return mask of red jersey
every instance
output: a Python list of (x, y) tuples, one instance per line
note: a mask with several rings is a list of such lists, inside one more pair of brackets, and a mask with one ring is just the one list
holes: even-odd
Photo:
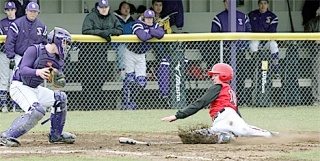
[(227, 107), (233, 108), (237, 113), (237, 99), (236, 94), (232, 89), (229, 84), (225, 83), (221, 83), (222, 87), (220, 92), (218, 96), (214, 101), (210, 103), (210, 108), (209, 113), (212, 118), (214, 117), (214, 115), (224, 108)]

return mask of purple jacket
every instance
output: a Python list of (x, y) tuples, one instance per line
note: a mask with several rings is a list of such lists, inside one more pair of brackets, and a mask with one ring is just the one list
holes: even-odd
[(250, 22), (252, 29), (253, 32), (277, 32), (278, 21), (278, 17), (273, 13), (270, 11), (268, 11), (264, 13), (260, 13), (260, 11), (258, 10), (253, 10), (255, 11), (251, 11), (248, 15), (250, 20)]
[(154, 23), (153, 26), (149, 26), (144, 23), (143, 21), (139, 20), (137, 20), (134, 24), (132, 28), (133, 32), (133, 34), (137, 35), (138, 38), (143, 42), (136, 45), (129, 45), (132, 47), (128, 47), (129, 49), (130, 50), (136, 53), (141, 54), (145, 53), (146, 52), (151, 49), (151, 44), (148, 42), (145, 41), (152, 39), (154, 37), (158, 39), (162, 39), (165, 33), (165, 32), (161, 26), (157, 23)]
[(58, 69), (59, 72), (62, 72), (62, 68), (64, 64), (64, 61), (56, 54), (50, 53), (46, 50), (44, 45), (33, 45), (28, 48), (22, 58), (18, 66), (19, 68), (15, 72), (13, 78), (13, 80), (23, 82), (23, 84), (33, 88), (35, 88), (45, 81), (40, 76), (36, 76), (36, 69), (40, 69), (48, 67), (52, 67)]
[[(228, 28), (228, 10), (224, 10), (213, 18), (212, 23), (211, 32), (230, 32)], [(239, 11), (236, 11), (236, 18), (237, 22), (236, 31), (239, 32), (251, 32), (251, 25), (250, 25), (248, 16), (247, 16), (243, 13)]]
[(7, 35), (7, 33), (9, 29), (10, 24), (16, 19), (10, 20), (7, 18), (3, 18), (5, 19), (0, 20), (0, 34), (3, 35)]
[(47, 44), (47, 40), (46, 38), (47, 32), (47, 28), (43, 22), (37, 18), (33, 21), (28, 20), (26, 16), (24, 16), (17, 19), (13, 22), (11, 23), (8, 31), (6, 40), (5, 45), (5, 49), (7, 57), (7, 58), (12, 59), (15, 57), (15, 54), (22, 56), (27, 48), (32, 45), (35, 44), (41, 44), (39, 43)]
[(182, 0), (163, 0), (163, 11), (166, 15), (170, 14), (174, 12), (178, 12), (179, 13), (172, 16), (170, 16), (170, 25), (176, 25), (177, 28), (182, 28), (184, 25), (184, 12)]

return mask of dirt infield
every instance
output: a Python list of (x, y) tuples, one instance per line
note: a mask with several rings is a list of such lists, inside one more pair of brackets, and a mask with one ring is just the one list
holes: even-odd
[[(299, 151), (305, 151), (315, 149), (320, 149), (320, 133), (287, 133), (274, 138), (238, 138), (235, 143), (218, 145), (219, 144), (199, 144), (195, 145), (179, 144), (180, 140), (176, 133), (154, 133), (114, 134), (110, 133), (92, 134), (77, 134), (77, 140), (74, 144), (66, 145), (48, 144), (46, 135), (29, 133), (20, 139), (22, 146), (16, 148), (0, 147), (0, 159), (4, 160), (8, 158), (22, 158), (28, 156), (40, 156), (38, 157), (55, 156), (60, 157), (73, 156), (79, 158), (104, 158), (107, 160), (112, 157), (121, 157), (134, 158), (138, 160), (166, 161), (171, 160), (179, 161), (194, 160), (209, 160), (260, 161), (278, 161), (282, 159), (271, 159), (272, 156), (280, 154), (286, 154)], [(135, 145), (121, 144), (117, 141), (119, 137), (126, 137), (135, 139), (141, 141), (147, 141), (156, 143), (149, 146), (143, 145)]]

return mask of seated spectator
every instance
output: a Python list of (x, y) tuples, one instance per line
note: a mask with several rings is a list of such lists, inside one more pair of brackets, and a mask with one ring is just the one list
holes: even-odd
[[(268, 32), (272, 33), (277, 32), (278, 21), (278, 17), (272, 12), (268, 10), (269, 4), (269, 0), (258, 0), (258, 5), (259, 9), (252, 11), (248, 14), (250, 21), (251, 26), (252, 28), (252, 32)], [(279, 52), (278, 45), (276, 41), (269, 41), (268, 40), (267, 45), (269, 45), (273, 60), (273, 67), (275, 79), (280, 77), (279, 72)], [(259, 40), (252, 40), (249, 45), (250, 47), (251, 52), (253, 52), (253, 55), (257, 53), (260, 42)]]

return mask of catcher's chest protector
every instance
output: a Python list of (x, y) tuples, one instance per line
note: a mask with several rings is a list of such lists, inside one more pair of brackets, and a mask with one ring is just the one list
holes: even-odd
[[(52, 67), (57, 69), (61, 69), (64, 64), (64, 61), (57, 56), (56, 54), (48, 53), (44, 46), (40, 44), (41, 45), (34, 45), (36, 48), (37, 54), (37, 58), (34, 63), (33, 65), (33, 69), (41, 69), (47, 67)], [(39, 85), (44, 81), (41, 77), (37, 76), (33, 76), (23, 77), (23, 76), (21, 77), (24, 84), (29, 86), (33, 88), (37, 87)]]

